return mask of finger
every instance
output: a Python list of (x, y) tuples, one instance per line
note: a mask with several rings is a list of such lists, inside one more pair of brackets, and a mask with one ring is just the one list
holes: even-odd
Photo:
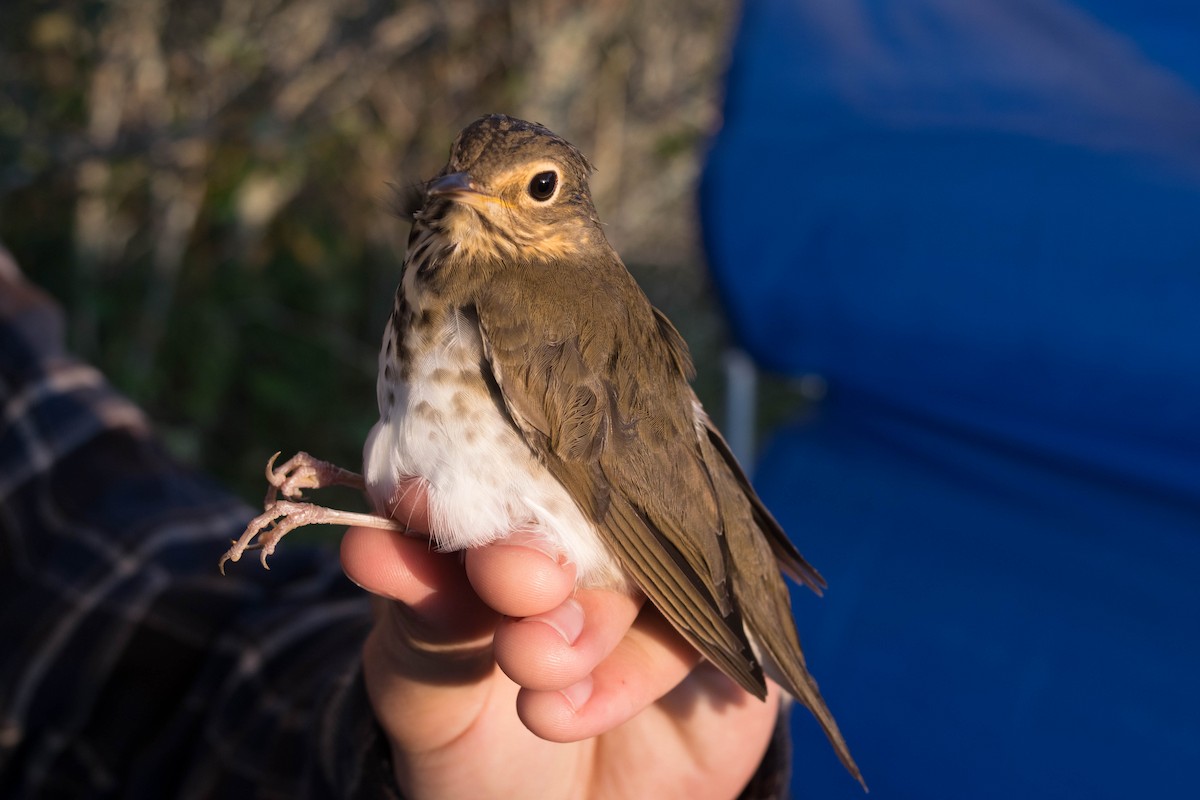
[[(586, 677), (574, 684), (558, 691), (524, 689), (518, 694), (517, 710), (522, 722), (536, 735), (554, 742), (572, 742), (600, 735), (627, 721), (670, 692), (683, 681), (701, 660), (700, 654), (677, 633), (654, 608), (647, 603), (629, 631), (609, 656)], [(735, 689), (735, 684), (722, 676)]]
[(505, 619), (498, 625), (494, 642), (497, 663), (514, 682), (526, 688), (540, 691), (563, 690), (586, 678), (618, 645), (629, 632), (644, 601), (640, 594), (635, 597), (619, 592), (604, 590), (580, 590), (557, 607), (540, 614), (519, 619)]
[(351, 580), (371, 593), (402, 604), (410, 635), (428, 642), (448, 642), (476, 638), (488, 632), (499, 616), (475, 595), (462, 567), (460, 554), (434, 552), (428, 540), (381, 529), (352, 527), (346, 532), (341, 545), (341, 558), (344, 571)]
[(499, 613), (513, 617), (524, 617), (544, 613), (558, 606), (571, 595), (575, 586), (575, 568), (556, 555), (548, 552), (544, 541), (526, 532), (516, 532), (505, 539), (492, 545), (467, 551), (465, 558), (467, 575), (474, 590), (484, 602)]

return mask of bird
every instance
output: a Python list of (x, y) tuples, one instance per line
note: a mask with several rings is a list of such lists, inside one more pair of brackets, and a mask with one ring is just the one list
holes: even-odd
[[(300, 453), (278, 468), (269, 460), (267, 507), (221, 560), (221, 568), (257, 547), (265, 562), (285, 533), (301, 525), (328, 522), (405, 529), (391, 514), (404, 481), (417, 476), (428, 492), (432, 540), (440, 550), (456, 551), (488, 544), (518, 528), (543, 538), (576, 567), (577, 585), (642, 593), (691, 645), (748, 693), (765, 700), (768, 675), (814, 715), (846, 769), (867, 788), (847, 745), (805, 664), (782, 572), (821, 595), (827, 584), (796, 548), (758, 495), (692, 389), (693, 365), (686, 342), (665, 315), (653, 306), (605, 237), (588, 185), (593, 166), (578, 148), (540, 124), (491, 113), (466, 126), (453, 141), (447, 165), (423, 187), (423, 203), (414, 214), (400, 281), (380, 349), (377, 394), (380, 417), (366, 438), (361, 475)], [(363, 489), (377, 513), (368, 515), (336, 511), (302, 501), (302, 490), (338, 484)]]

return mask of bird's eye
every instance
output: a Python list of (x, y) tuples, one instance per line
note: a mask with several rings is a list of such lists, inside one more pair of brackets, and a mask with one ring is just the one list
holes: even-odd
[(529, 194), (535, 201), (544, 202), (550, 199), (554, 195), (558, 177), (556, 172), (552, 171), (546, 171), (535, 174), (530, 182), (528, 189)]

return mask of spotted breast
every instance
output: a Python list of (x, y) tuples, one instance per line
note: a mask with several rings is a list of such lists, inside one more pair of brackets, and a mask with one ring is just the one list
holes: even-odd
[(380, 416), (364, 445), (364, 476), (368, 495), (378, 514), (390, 518), (405, 479), (417, 475), (428, 487), (432, 533), (436, 547), (450, 552), (483, 545), (521, 529), (546, 538), (548, 544), (575, 565), (580, 585), (628, 588), (628, 578), (560, 482), (548, 471), (515, 428), (505, 410), (490, 372), (484, 372), (484, 346), (474, 308), (447, 306), (434, 281), (428, 280), (434, 266), (427, 262), (449, 255), (446, 250), (433, 244), (437, 233), (427, 221), (418, 220), (411, 235), (403, 277), (381, 349), (376, 392)]

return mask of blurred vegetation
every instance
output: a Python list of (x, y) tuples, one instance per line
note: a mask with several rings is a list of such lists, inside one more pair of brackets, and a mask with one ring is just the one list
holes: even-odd
[(254, 501), (261, 496), (263, 462), (272, 451), (303, 449), (350, 466), (359, 464), (362, 440), (374, 419), (376, 350), (399, 276), (407, 225), (393, 210), (393, 196), (441, 168), (454, 132), (483, 112), (502, 111), (542, 122), (578, 144), (599, 167), (592, 189), (613, 243), (698, 352), (705, 400), (718, 405), (720, 324), (707, 290), (694, 217), (694, 192), (704, 140), (717, 124), (721, 75), (736, 13), (731, 0), (489, 2), (485, 0), (120, 0), (3, 3), (0, 9), (0, 236), (30, 276), (62, 300), (71, 320), (71, 346), (147, 409), (173, 451)]

